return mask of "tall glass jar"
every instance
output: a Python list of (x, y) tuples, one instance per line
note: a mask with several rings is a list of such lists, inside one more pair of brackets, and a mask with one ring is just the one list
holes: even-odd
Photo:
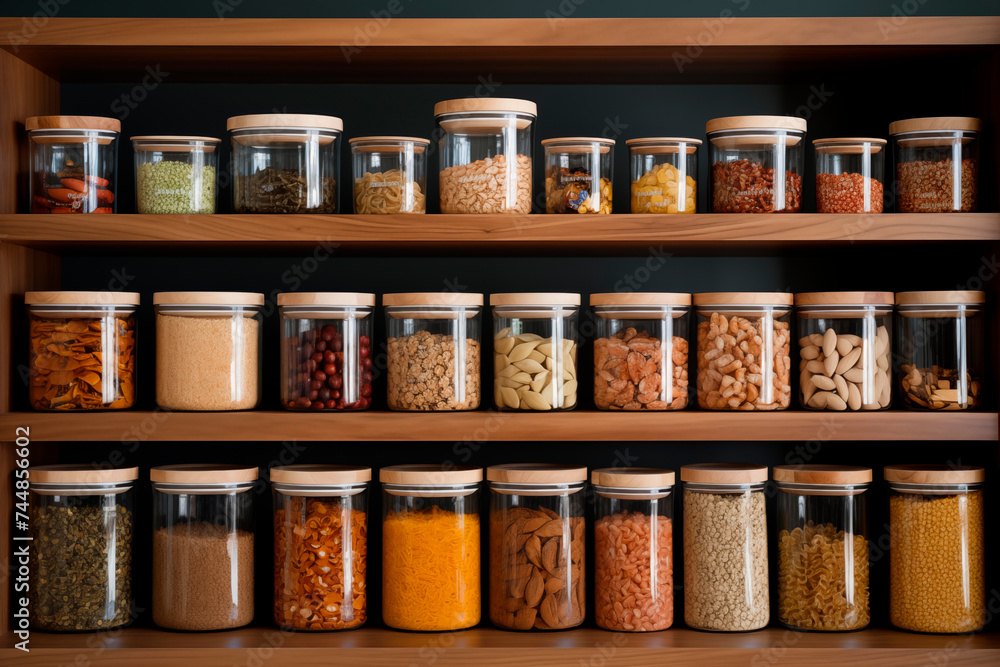
[(111, 214), (116, 212), (117, 172), (117, 152), (121, 123), (118, 119), (89, 116), (34, 116), (24, 120), (30, 149), (30, 180), (31, 212), (64, 214), (83, 213)]
[(131, 408), (135, 404), (136, 382), (136, 311), (141, 300), (138, 292), (33, 291), (25, 294), (29, 325), (28, 397), (32, 409), (44, 411), (111, 410)]
[(156, 398), (158, 406), (171, 410), (207, 411), (252, 409), (259, 405), (261, 394), (262, 310), (264, 303), (264, 294), (237, 292), (164, 292), (154, 294), (156, 318)]
[(595, 576), (595, 612), (597, 625), (607, 630), (633, 632), (657, 631), (669, 628), (673, 621), (673, 499), (674, 471), (646, 468), (612, 468), (593, 471), (591, 479), (596, 493), (594, 536)]
[[(688, 405), (688, 319), (692, 295), (679, 293), (627, 293), (591, 294), (590, 304), (597, 318), (597, 337), (594, 341), (594, 401), (597, 408), (603, 410), (680, 410)], [(664, 344), (670, 342), (669, 352)]]
[(898, 379), (906, 407), (914, 409), (949, 410), (974, 409), (982, 404), (986, 380), (985, 295), (983, 291), (949, 291), (909, 292), (897, 293), (898, 315), (897, 319), (899, 368)]
[(615, 141), (611, 139), (580, 137), (569, 137), (542, 140), (545, 154), (546, 213), (581, 213), (608, 214), (612, 213), (613, 153)]
[(352, 629), (362, 626), (367, 618), (367, 578), (368, 488), (372, 469), (365, 467), (330, 465), (291, 465), (275, 467), (269, 471), (273, 494), (274, 560), (274, 622), (283, 629), (295, 631), (320, 631)]
[(585, 494), (581, 492), (587, 483), (586, 467), (540, 464), (508, 464), (488, 467), (487, 474), (490, 489), (489, 574), (490, 621), (498, 627), (510, 630), (552, 630), (576, 627), (583, 622), (586, 608), (585, 589)]
[(383, 299), (387, 319), (388, 407), (393, 410), (410, 411), (441, 411), (472, 410), (478, 408), (481, 400), (480, 377), (481, 360), (480, 343), (481, 312), (483, 303), (483, 294), (445, 292), (384, 294)]
[(29, 488), (27, 518), (31, 541), (28, 549), (32, 588), (29, 598), (30, 628), (46, 632), (83, 632), (112, 629), (130, 624), (134, 618), (133, 603), (133, 538), (135, 527), (135, 481), (138, 477), (138, 468), (107, 469), (88, 465), (50, 465), (15, 470), (17, 489)]
[(277, 296), (281, 324), (281, 402), (289, 410), (358, 410), (370, 407), (372, 400), (372, 331), (375, 294), (326, 292), (322, 293), (284, 293)]
[(697, 342), (698, 368), (697, 388), (699, 407), (716, 410), (780, 410), (788, 408), (790, 401), (790, 326), (793, 295), (789, 293), (700, 293), (692, 298), (698, 314)]
[(851, 411), (888, 409), (891, 401), (891, 368), (892, 358), (891, 333), (894, 296), (892, 292), (821, 292), (795, 294), (800, 354), (799, 401), (803, 408), (820, 410)]
[(689, 464), (679, 470), (683, 484), (684, 611), (686, 624), (695, 629), (715, 631), (750, 631), (765, 627), (769, 619), (767, 532), (764, 485), (767, 480), (767, 467), (748, 464), (723, 464)]
[(233, 465), (192, 464), (155, 467), (151, 469), (153, 513), (153, 559), (152, 574), (153, 622), (160, 627), (173, 630), (200, 631), (233, 629), (249, 624), (254, 617), (254, 514), (252, 489), (258, 476), (258, 468)]
[(410, 137), (380, 136), (376, 137), (358, 137), (350, 139), (353, 167), (354, 214), (369, 214), (426, 213), (426, 165), (429, 140)]
[(434, 109), (435, 119), (438, 125), (440, 206), (442, 213), (530, 213), (532, 204), (532, 175), (533, 131), (538, 109), (533, 101), (505, 98), (465, 98), (439, 102)]
[(490, 295), (490, 303), (493, 308), (494, 334), (494, 399), (498, 409), (543, 411), (572, 409), (577, 403), (577, 354), (580, 295), (569, 293), (506, 293)]
[(217, 138), (194, 136), (139, 136), (131, 138), (135, 157), (136, 202), (138, 214), (211, 214), (216, 212), (217, 174), (221, 141)]
[(702, 140), (687, 138), (638, 138), (625, 141), (630, 151), (631, 197), (631, 213), (695, 213), (697, 209), (698, 147), (702, 144)]
[(890, 583), (889, 620), (896, 627), (911, 631), (937, 633), (971, 633), (982, 629), (988, 616), (986, 600), (984, 542), (984, 514), (983, 491), (985, 472), (983, 468), (955, 465), (894, 465), (885, 467), (884, 476), (890, 488)]
[(483, 469), (463, 466), (419, 465), (401, 465), (382, 468), (379, 475), (383, 490), (382, 559), (382, 610), (384, 623), (393, 629), (441, 632), (458, 630), (476, 626), (481, 619), (480, 537), (479, 490)]
[(832, 138), (813, 140), (816, 157), (816, 204), (818, 213), (881, 213), (883, 209), (884, 150), (887, 140), (875, 138)]
[(898, 212), (915, 213), (971, 212), (976, 211), (979, 164), (979, 139), (982, 128), (981, 119), (965, 117), (931, 117), (897, 121), (890, 124), (889, 131), (893, 138), (898, 193), (896, 207)]

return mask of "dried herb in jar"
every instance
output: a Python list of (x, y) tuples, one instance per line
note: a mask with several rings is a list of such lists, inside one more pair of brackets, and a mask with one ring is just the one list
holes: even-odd
[(259, 213), (282, 214), (308, 213), (329, 214), (336, 213), (337, 196), (335, 179), (331, 177), (321, 177), (321, 191), (318, 203), (310, 205), (309, 192), (314, 183), (302, 175), (299, 169), (277, 169), (273, 167), (267, 167), (252, 174), (236, 178), (236, 206), (238, 213)]

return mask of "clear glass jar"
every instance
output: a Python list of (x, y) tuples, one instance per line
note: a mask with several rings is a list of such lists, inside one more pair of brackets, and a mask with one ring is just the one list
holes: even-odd
[(887, 140), (875, 138), (833, 138), (813, 141), (816, 157), (816, 209), (818, 213), (883, 213), (884, 150)]
[(257, 468), (232, 465), (193, 464), (155, 467), (151, 469), (153, 515), (152, 578), (153, 622), (160, 627), (173, 630), (200, 631), (233, 629), (250, 624), (254, 615), (254, 513), (252, 489), (258, 476)]
[[(591, 294), (590, 304), (597, 318), (594, 345), (594, 403), (599, 410), (678, 410), (688, 405), (688, 317), (691, 305), (691, 295), (678, 293), (624, 293)], [(664, 341), (671, 341), (670, 354), (665, 354)]]
[(983, 402), (986, 365), (984, 291), (950, 291), (906, 292), (896, 293), (899, 368), (898, 377), (905, 405), (912, 409), (959, 410), (978, 408)]
[(369, 214), (426, 213), (426, 163), (429, 140), (410, 137), (385, 136), (381, 137), (359, 137), (350, 139), (353, 165), (354, 214)]
[(695, 629), (715, 631), (750, 631), (765, 627), (769, 619), (767, 532), (764, 485), (767, 480), (767, 467), (748, 464), (692, 464), (680, 468), (683, 491), (684, 611), (686, 624)]
[(587, 483), (586, 467), (542, 464), (508, 464), (488, 467), (487, 474), (490, 490), (489, 570), (490, 621), (499, 628), (511, 630), (552, 630), (576, 627), (583, 622), (586, 608), (585, 585), (585, 494), (581, 492)]
[(358, 410), (370, 407), (372, 400), (372, 332), (375, 295), (366, 293), (329, 293), (284, 293), (277, 296), (281, 325), (281, 402), (289, 410)]
[(632, 632), (658, 631), (669, 628), (673, 621), (673, 499), (674, 471), (646, 468), (611, 468), (593, 471), (591, 480), (596, 494), (594, 537), (595, 575), (595, 613), (597, 625), (606, 630)]
[(610, 139), (579, 137), (569, 137), (543, 140), (545, 159), (546, 213), (577, 213), (610, 214), (612, 210), (613, 154), (615, 141)]
[(221, 141), (217, 138), (192, 136), (139, 136), (131, 138), (135, 157), (136, 202), (138, 214), (211, 214), (216, 212), (217, 174)]
[(136, 311), (141, 300), (138, 292), (35, 291), (24, 294), (29, 323), (28, 397), (32, 409), (43, 411), (112, 410), (132, 408), (135, 403), (136, 383)]
[(116, 212), (117, 170), (117, 152), (121, 123), (118, 119), (89, 116), (36, 116), (25, 119), (25, 123), (30, 149), (30, 189), (32, 213), (87, 213), (110, 214)]
[(494, 334), (494, 399), (498, 409), (541, 411), (573, 409), (577, 403), (577, 356), (580, 295), (568, 293), (507, 293), (490, 295), (490, 303), (493, 308)]
[(896, 208), (898, 212), (913, 213), (975, 212), (977, 204), (979, 138), (982, 128), (981, 119), (965, 117), (934, 117), (903, 120), (891, 123), (889, 129), (893, 141), (898, 193)]
[[(625, 141), (630, 151), (631, 195), (631, 213), (696, 213), (697, 207), (698, 147), (702, 144), (702, 140), (687, 138), (639, 138)], [(681, 195), (682, 184), (685, 189)]]
[(383, 490), (382, 559), (382, 611), (384, 624), (392, 628), (402, 630), (445, 632), (473, 627), (481, 621), (481, 600), (479, 487), (482, 480), (482, 468), (449, 465), (402, 465), (382, 468), (379, 475)]
[(982, 629), (988, 616), (985, 579), (983, 486), (985, 475), (984, 468), (950, 465), (894, 465), (885, 467), (884, 478), (889, 485), (890, 575), (889, 619), (894, 626), (905, 630), (934, 633), (971, 633)]
[(479, 407), (481, 400), (480, 378), (481, 368), (480, 334), (483, 294), (445, 292), (384, 294), (383, 299), (387, 319), (388, 407), (393, 410), (410, 411), (440, 411), (473, 410)]
[(802, 408), (821, 410), (880, 410), (889, 408), (891, 400), (892, 318), (894, 295), (890, 292), (826, 292), (796, 294), (795, 299), (799, 341), (799, 402)]
[(340, 137), (344, 127), (341, 119), (330, 116), (299, 114), (262, 114), (231, 117), (227, 121), (232, 147), (233, 207), (235, 213), (295, 214), (299, 213), (334, 214), (339, 212), (337, 191), (340, 175)]
[(867, 525), (866, 492), (872, 478), (872, 469), (863, 467), (818, 465), (775, 466), (773, 474), (778, 491), (778, 621), (796, 631), (846, 631), (863, 629), (870, 623), (869, 587), (869, 549)]
[(248, 410), (258, 406), (261, 398), (262, 309), (264, 304), (264, 294), (237, 292), (166, 292), (154, 294), (156, 321), (156, 401), (160, 407), (170, 410), (210, 411), (223, 410)]
[(533, 132), (538, 110), (534, 102), (507, 98), (466, 98), (443, 101), (435, 105), (434, 113), (438, 128), (440, 155), (440, 169), (439, 180), (441, 213), (509, 213), (530, 214), (532, 204), (532, 174)]
[(112, 629), (130, 624), (133, 619), (133, 538), (135, 527), (135, 481), (138, 477), (138, 468), (109, 469), (86, 465), (51, 465), (24, 469), (15, 468), (20, 489), (24, 479), (29, 488), (27, 517), (30, 538), (29, 559), (32, 585), (29, 611), (31, 629), (47, 632), (83, 632)]
[(710, 145), (711, 213), (798, 213), (801, 209), (804, 160), (804, 141), (807, 125), (804, 119), (786, 116), (737, 116), (710, 120), (705, 127)]
[(697, 346), (698, 366), (697, 392), (699, 407), (717, 410), (780, 410), (788, 408), (790, 403), (790, 326), (793, 295), (789, 293), (700, 293), (692, 298), (698, 314)]
[(365, 467), (326, 465), (292, 465), (271, 468), (270, 473), (273, 494), (274, 562), (274, 623), (283, 629), (294, 631), (321, 631), (353, 629), (362, 626), (367, 618), (367, 573), (368, 489), (372, 469)]

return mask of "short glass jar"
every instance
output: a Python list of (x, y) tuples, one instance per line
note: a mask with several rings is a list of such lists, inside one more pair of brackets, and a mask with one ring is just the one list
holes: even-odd
[(372, 400), (372, 334), (375, 294), (325, 292), (321, 293), (284, 293), (277, 296), (281, 326), (281, 402), (289, 410), (358, 410), (370, 407)]
[(88, 116), (34, 116), (24, 120), (30, 149), (30, 189), (32, 213), (86, 213), (109, 214), (116, 212), (117, 173), (117, 152), (121, 123), (118, 119)]
[(638, 138), (625, 141), (630, 151), (631, 194), (631, 213), (695, 213), (697, 209), (698, 147), (702, 145), (702, 140), (687, 138)]
[(577, 356), (580, 295), (569, 293), (505, 293), (490, 295), (494, 326), (494, 398), (497, 409), (543, 411), (572, 409), (577, 403)]
[(349, 142), (352, 151), (354, 214), (371, 214), (426, 213), (426, 163), (429, 140), (410, 137), (388, 136), (353, 137)]
[(703, 293), (692, 296), (698, 317), (697, 341), (698, 369), (697, 388), (699, 407), (717, 410), (783, 410), (790, 406), (790, 326), (793, 295), (789, 293)]
[(673, 501), (674, 471), (649, 468), (610, 468), (593, 471), (591, 478), (596, 497), (594, 536), (595, 578), (595, 612), (597, 626), (619, 632), (640, 632), (664, 630), (670, 627), (673, 621), (674, 558), (673, 553)]
[(232, 148), (233, 208), (235, 213), (298, 214), (334, 214), (339, 212), (337, 189), (340, 177), (340, 139), (344, 124), (338, 117), (303, 114), (259, 114), (230, 117), (227, 122)]
[(233, 292), (163, 292), (154, 294), (156, 321), (156, 400), (159, 407), (171, 410), (209, 411), (224, 410), (248, 410), (258, 406), (261, 398), (261, 363), (264, 295), (259, 293)]
[(47, 632), (89, 632), (116, 628), (131, 624), (134, 619), (133, 602), (133, 537), (136, 526), (134, 486), (139, 468), (108, 469), (87, 465), (50, 465), (17, 470), (19, 490), (23, 478), (28, 482), (28, 507), (26, 511), (30, 544), (28, 563), (34, 587), (29, 599), (30, 624), (32, 629)]
[(711, 213), (796, 213), (801, 210), (806, 120), (787, 116), (738, 116), (713, 119), (707, 122), (706, 131), (710, 143)]
[(802, 408), (820, 410), (851, 411), (888, 409), (891, 403), (892, 319), (894, 296), (892, 292), (823, 292), (795, 294), (799, 342), (799, 401)]
[(766, 627), (769, 619), (767, 528), (764, 486), (768, 477), (767, 467), (750, 464), (711, 463), (682, 466), (680, 472), (683, 488), (684, 611), (686, 624), (694, 629), (716, 631), (749, 631)]
[[(691, 295), (682, 293), (653, 293), (623, 292), (590, 295), (590, 304), (597, 318), (596, 338), (594, 342), (594, 401), (597, 408), (603, 410), (680, 410), (688, 405), (688, 332)], [(671, 341), (668, 353), (664, 341)]]
[(140, 300), (139, 292), (33, 291), (25, 294), (29, 325), (28, 397), (32, 409), (44, 411), (111, 410), (132, 408), (135, 403), (136, 383), (136, 313)]
[(392, 628), (402, 630), (444, 632), (474, 627), (481, 621), (481, 598), (479, 489), (483, 474), (481, 468), (447, 465), (402, 465), (382, 468), (379, 474), (383, 489), (382, 558), (382, 611), (384, 624)]
[(541, 142), (545, 155), (546, 213), (581, 213), (608, 214), (612, 213), (613, 154), (615, 141), (610, 139), (581, 137), (545, 139)]
[(893, 139), (897, 184), (896, 211), (907, 213), (976, 212), (979, 165), (979, 139), (982, 128), (981, 119), (965, 117), (931, 117), (897, 121), (890, 124), (889, 131)]
[(543, 464), (507, 464), (488, 467), (487, 478), (490, 488), (489, 573), (490, 621), (499, 628), (511, 630), (555, 630), (576, 627), (583, 622), (586, 608), (585, 563), (586, 542), (584, 513), (586, 501), (583, 491), (587, 478), (586, 467)]
[(971, 633), (982, 629), (988, 616), (986, 599), (984, 544), (984, 510), (983, 491), (985, 472), (982, 467), (950, 465), (894, 465), (885, 467), (884, 476), (889, 486), (890, 574), (889, 619), (894, 626), (905, 630), (934, 633)]
[(352, 629), (362, 626), (367, 618), (367, 577), (368, 489), (372, 469), (365, 467), (330, 465), (291, 465), (271, 468), (270, 473), (273, 494), (274, 562), (274, 621), (281, 629), (296, 631), (323, 631)]
[(217, 138), (192, 136), (139, 136), (131, 138), (135, 157), (136, 202), (138, 214), (211, 214), (216, 212), (217, 174), (221, 141)]
[(905, 405), (912, 409), (953, 410), (974, 409), (982, 404), (984, 396), (986, 345), (985, 334), (984, 291), (949, 291), (907, 292), (896, 293), (899, 370), (898, 376)]
[(481, 359), (480, 334), (483, 294), (445, 292), (384, 294), (383, 299), (387, 319), (388, 407), (393, 410), (410, 411), (440, 411), (473, 410), (479, 407), (481, 400)]
[(461, 213), (507, 213), (530, 214), (532, 204), (532, 175), (533, 133), (537, 110), (535, 102), (508, 98), (465, 98), (442, 101), (435, 105), (434, 112), (439, 132), (440, 166), (439, 180), (441, 212), (446, 214)]
[(152, 578), (153, 622), (160, 627), (173, 630), (200, 631), (233, 629), (250, 624), (254, 615), (254, 509), (252, 489), (258, 476), (258, 468), (219, 464), (193, 464), (155, 467), (151, 469), (153, 516)]
[(816, 209), (818, 213), (883, 213), (884, 150), (887, 140), (875, 138), (832, 138), (813, 140), (816, 157)]
[(869, 551), (866, 504), (866, 492), (872, 478), (871, 468), (806, 464), (774, 467), (773, 475), (778, 491), (778, 621), (796, 631), (846, 631), (864, 629), (870, 622), (869, 587)]

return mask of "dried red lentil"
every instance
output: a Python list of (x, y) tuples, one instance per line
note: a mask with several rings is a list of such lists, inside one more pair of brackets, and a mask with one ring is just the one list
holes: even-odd
[(897, 170), (899, 191), (898, 208), (899, 212), (971, 212), (976, 210), (977, 182), (977, 162), (973, 159), (963, 159), (960, 172), (960, 206), (956, 209), (954, 199), (953, 162), (949, 159), (935, 161), (919, 161), (900, 163)]
[(881, 213), (883, 209), (883, 184), (875, 179), (870, 179), (871, 189), (868, 208), (865, 204), (866, 179), (862, 174), (854, 173), (835, 174), (823, 173), (816, 176), (816, 193), (817, 213)]

